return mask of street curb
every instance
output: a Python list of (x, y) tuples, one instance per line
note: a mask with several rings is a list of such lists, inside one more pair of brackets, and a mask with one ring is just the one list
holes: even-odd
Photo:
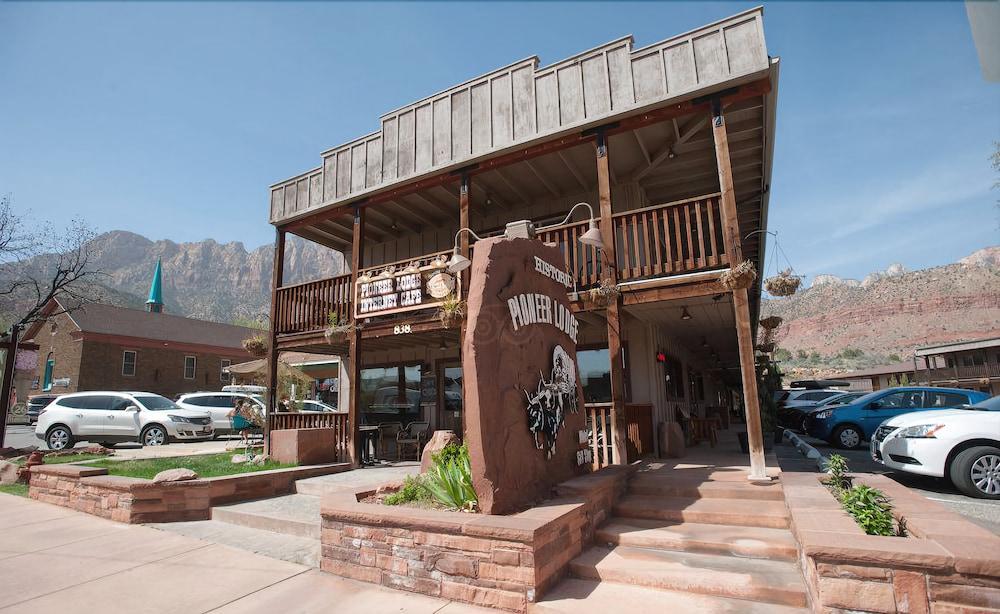
[(829, 459), (821, 454), (818, 450), (789, 429), (785, 429), (783, 437), (798, 449), (800, 453), (808, 459), (813, 460), (820, 472), (826, 472)]

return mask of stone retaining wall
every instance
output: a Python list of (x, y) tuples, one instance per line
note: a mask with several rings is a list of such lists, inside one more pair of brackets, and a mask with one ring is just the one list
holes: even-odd
[(621, 496), (634, 467), (615, 466), (559, 484), (554, 499), (520, 513), (508, 516), (473, 514), (362, 503), (358, 502), (371, 492), (326, 494), (322, 502), (322, 569), (341, 576), (458, 601), (522, 613), (564, 574), (569, 563), (592, 539), (594, 531), (609, 516), (613, 503)]
[(782, 476), (785, 499), (790, 511), (792, 528), (801, 548), (801, 561), (815, 610), (888, 613), (899, 612), (978, 612), (1000, 610), (1000, 537), (882, 475), (855, 474), (855, 481), (881, 490), (892, 500), (895, 516), (905, 518), (910, 538), (867, 536), (820, 481), (826, 474), (784, 472)]
[(290, 493), (296, 480), (348, 470), (351, 466), (344, 464), (298, 467), (177, 482), (156, 483), (145, 479), (108, 475), (107, 469), (74, 464), (38, 465), (31, 468), (29, 494), (31, 498), (125, 523), (168, 522), (209, 519), (211, 506)]

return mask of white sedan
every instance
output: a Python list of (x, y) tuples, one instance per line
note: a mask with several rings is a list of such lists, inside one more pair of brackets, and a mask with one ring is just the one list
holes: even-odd
[(878, 427), (871, 441), (871, 452), (874, 459), (890, 468), (905, 472), (950, 479), (959, 490), (972, 497), (1000, 499), (1000, 395), (976, 404), (955, 409), (917, 412), (900, 415), (888, 420)]

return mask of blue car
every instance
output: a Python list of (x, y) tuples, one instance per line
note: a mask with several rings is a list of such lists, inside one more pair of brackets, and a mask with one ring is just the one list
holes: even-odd
[(847, 449), (859, 448), (864, 440), (869, 440), (879, 425), (889, 419), (902, 414), (918, 411), (946, 409), (980, 402), (988, 398), (987, 394), (965, 389), (909, 386), (891, 388), (870, 393), (859, 398), (848, 404), (833, 407), (812, 413), (805, 420), (805, 430), (811, 436), (828, 441), (832, 445)]

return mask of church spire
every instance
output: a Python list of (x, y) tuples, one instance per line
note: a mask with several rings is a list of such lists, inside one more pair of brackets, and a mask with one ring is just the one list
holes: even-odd
[(163, 308), (161, 281), (162, 275), (160, 258), (158, 258), (148, 297), (146, 304), (147, 311), (151, 313), (158, 313), (162, 312)]

